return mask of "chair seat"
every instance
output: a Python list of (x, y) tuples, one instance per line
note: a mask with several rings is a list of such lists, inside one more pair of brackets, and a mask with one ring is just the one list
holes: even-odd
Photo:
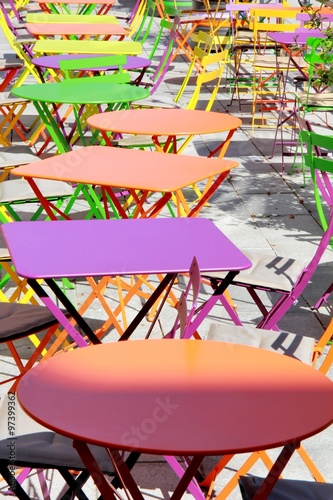
[(19, 145), (15, 146), (1, 147), (0, 150), (0, 168), (12, 167), (26, 164), (31, 163), (36, 161), (40, 161), (40, 158), (35, 155), (29, 146), (23, 145)]
[[(144, 147), (144, 146), (148, 147), (153, 145), (152, 142), (151, 137), (146, 135), (137, 135), (135, 136), (127, 137), (120, 139), (116, 139), (111, 141), (112, 146), (123, 147), (140, 147), (140, 146)], [(159, 136), (159, 140), (161, 144), (165, 143), (168, 138), (168, 136)]]
[[(296, 280), (307, 263), (302, 260), (298, 260), (277, 256), (269, 256), (252, 251), (244, 251), (243, 253), (252, 261), (252, 267), (246, 270), (242, 271), (234, 278), (233, 282), (237, 284), (250, 285), (278, 291), (287, 292), (291, 290)], [(226, 273), (217, 273), (210, 273), (208, 277), (217, 278), (224, 278)]]
[(28, 99), (20, 98), (14, 96), (9, 92), (1, 92), (0, 95), (0, 106), (10, 105), (22, 103), (26, 103), (30, 102)]
[[(28, 183), (23, 179), (14, 179), (9, 181), (6, 181), (0, 184), (0, 203), (10, 203), (28, 201), (32, 201), (37, 199), (35, 194)], [(73, 193), (73, 188), (68, 184), (64, 182), (40, 179), (35, 180), (37, 186), (46, 198), (55, 198), (67, 196), (71, 196)]]
[[(274, 55), (268, 55), (262, 54), (264, 55), (258, 55), (254, 57), (253, 66), (270, 69), (278, 69), (283, 70), (291, 69), (294, 67), (290, 63), (290, 58), (282, 56), (277, 57)], [(300, 67), (307, 67), (307, 63), (300, 57), (294, 59), (296, 64)]]
[(133, 108), (136, 107), (145, 107), (152, 108), (150, 107), (165, 108), (180, 108), (182, 107), (171, 98), (171, 97), (163, 95), (152, 95), (154, 96), (150, 96), (147, 98), (136, 102), (138, 103), (133, 103)]
[(1, 260), (11, 260), (11, 257), (3, 236), (1, 230), (0, 232), (0, 263), (1, 265)]
[(313, 338), (288, 332), (259, 329), (249, 325), (241, 326), (217, 323), (219, 324), (211, 324), (205, 338), (206, 340), (210, 340), (247, 345), (272, 351), (292, 357), (296, 358), (305, 363), (311, 365), (312, 363), (313, 352), (315, 345), (315, 341)]
[[(53, 432), (37, 423), (27, 415), (16, 400), (14, 407), (15, 407), (15, 458), (12, 463), (32, 466), (43, 468), (50, 468), (63, 467), (69, 469), (83, 470), (85, 468), (77, 452), (73, 447), (72, 440), (63, 436)], [(0, 407), (0, 461), (9, 462), (8, 415), (9, 402), (13, 400), (6, 395), (1, 398)], [(106, 452), (104, 448), (96, 446), (89, 446), (104, 473), (113, 474), (114, 470)]]
[(329, 92), (328, 92), (309, 94), (305, 92), (301, 92), (296, 94), (297, 97), (299, 101), (303, 104), (304, 104), (312, 106), (325, 107), (330, 106), (328, 107), (333, 107), (333, 93)]
[(19, 35), (15, 37), (15, 42), (21, 44), (32, 44), (36, 43), (36, 38), (33, 36), (29, 34), (25, 34), (23, 35)]
[(18, 68), (22, 68), (24, 65), (23, 61), (13, 58), (1, 58), (0, 61), (0, 70), (13, 69)]
[(42, 330), (47, 329), (51, 326), (56, 324), (57, 320), (47, 307), (37, 305), (8, 302), (0, 302), (0, 341), (7, 341), (14, 340), (25, 337)]
[(253, 49), (254, 37), (253, 31), (247, 30), (238, 30), (235, 36), (234, 44), (237, 46), (237, 42), (246, 42), (251, 43), (250, 47), (252, 47)]
[[(333, 500), (333, 484), (299, 480), (283, 479), (279, 479), (275, 485), (272, 491), (269, 495), (269, 500), (294, 500), (298, 499), (305, 500)], [(250, 477), (244, 476), (239, 477), (239, 484), (243, 500), (252, 500), (255, 494), (263, 480), (263, 478), (254, 476)]]

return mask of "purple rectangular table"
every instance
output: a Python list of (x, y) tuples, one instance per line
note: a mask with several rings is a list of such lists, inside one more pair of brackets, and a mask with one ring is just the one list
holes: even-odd
[[(93, 331), (53, 279), (63, 278), (98, 277), (145, 275), (165, 275), (136, 316), (121, 335), (120, 340), (128, 339), (162, 293), (173, 281), (178, 273), (188, 273), (193, 257), (196, 256), (201, 272), (228, 271), (227, 277), (207, 302), (213, 306), (229, 285), (238, 271), (251, 267), (251, 262), (210, 220), (204, 219), (173, 218), (157, 219), (43, 221), (15, 222), (3, 225), (2, 230), (17, 274), (28, 279), (31, 286), (79, 346), (85, 346), (86, 342), (66, 317), (37, 280), (43, 279), (91, 342), (95, 344), (101, 342)], [(198, 313), (204, 319), (210, 309), (206, 307)]]

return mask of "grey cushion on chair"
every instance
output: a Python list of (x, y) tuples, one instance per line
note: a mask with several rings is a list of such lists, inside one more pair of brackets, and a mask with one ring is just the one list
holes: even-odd
[[(29, 201), (38, 199), (28, 183), (23, 179), (14, 179), (0, 183), (0, 203), (11, 203), (19, 201)], [(54, 197), (71, 196), (73, 193), (73, 188), (67, 182), (49, 180), (39, 179), (35, 179), (36, 184), (46, 198)]]
[[(276, 290), (287, 291), (291, 290), (296, 279), (297, 279), (307, 263), (301, 260), (297, 260), (278, 256), (269, 256), (255, 252), (249, 251), (242, 252), (249, 258), (252, 263), (251, 268), (240, 272), (233, 280), (234, 283), (246, 284), (268, 288)], [(224, 278), (227, 274), (220, 273), (210, 273), (208, 277)]]
[(299, 101), (303, 104), (310, 105), (308, 106), (329, 107), (333, 107), (333, 93), (331, 92), (313, 93), (309, 94), (305, 92), (301, 92), (296, 94), (297, 97)]
[(13, 69), (18, 68), (22, 68), (24, 65), (23, 61), (13, 58), (0, 58), (0, 70)]
[[(290, 66), (290, 57), (279, 56), (278, 58), (274, 55), (268, 55), (262, 54), (264, 55), (258, 55), (254, 57), (253, 66), (257, 67), (277, 69), (277, 63), (279, 69), (288, 69)], [(301, 57), (297, 57), (295, 61), (299, 67), (307, 67), (307, 63)]]
[(15, 104), (22, 103), (28, 103), (31, 102), (27, 99), (16, 97), (12, 94), (9, 92), (0, 92), (0, 105), (2, 106)]
[[(77, 452), (72, 445), (72, 440), (54, 432), (40, 425), (27, 415), (21, 407), (17, 399), (13, 400), (14, 395), (6, 395), (1, 398), (0, 405), (0, 460), (9, 460), (8, 414), (9, 402), (15, 413), (15, 463), (28, 466), (44, 468), (53, 468), (62, 467), (70, 469), (86, 469)], [(104, 472), (113, 474), (114, 470), (105, 449), (97, 446), (89, 446), (98, 462)]]
[(26, 164), (30, 163), (41, 160), (37, 157), (30, 148), (29, 146), (23, 145), (16, 146), (0, 147), (0, 168), (12, 167)]
[(177, 103), (170, 97), (168, 95), (162, 94), (160, 92), (152, 95), (135, 103), (133, 103), (133, 107), (136, 108), (164, 108), (170, 109), (171, 108), (181, 108), (181, 106)]
[(0, 342), (22, 338), (42, 330), (47, 329), (51, 326), (57, 324), (58, 322), (52, 313), (45, 306), (26, 304), (0, 302)]
[[(122, 147), (149, 147), (149, 146), (153, 147), (155, 145), (153, 145), (151, 137), (147, 135), (135, 135), (137, 136), (132, 136), (119, 139), (112, 140), (111, 143), (113, 146)], [(167, 140), (169, 136), (159, 136), (159, 140), (160, 144), (164, 144)]]
[(296, 358), (305, 363), (311, 365), (315, 341), (313, 338), (308, 337), (287, 332), (279, 332), (271, 330), (258, 329), (253, 326), (240, 326), (224, 324), (211, 324), (205, 339), (233, 343), (242, 344), (261, 348), (283, 354)]
[[(333, 484), (305, 481), (301, 480), (279, 479), (268, 497), (268, 500), (333, 500)], [(241, 476), (239, 480), (239, 484), (243, 500), (252, 500), (264, 478)]]

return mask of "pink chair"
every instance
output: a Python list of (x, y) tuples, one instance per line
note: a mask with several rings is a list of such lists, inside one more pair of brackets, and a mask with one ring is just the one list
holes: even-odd
[[(277, 324), (296, 301), (304, 290), (315, 272), (327, 247), (330, 243), (333, 233), (333, 189), (329, 175), (333, 170), (333, 162), (328, 159), (324, 165), (323, 161), (310, 162), (311, 176), (315, 184), (318, 176), (322, 177), (326, 186), (323, 204), (327, 211), (326, 228), (310, 262), (283, 256), (273, 256), (261, 254), (254, 252), (244, 252), (253, 264), (251, 268), (238, 274), (232, 284), (241, 287), (246, 288), (263, 316), (256, 328), (264, 328), (268, 330), (278, 330)], [(266, 308), (259, 296), (258, 291), (265, 291), (270, 294), (274, 294), (279, 297), (270, 310)], [(208, 276), (213, 287), (224, 279), (223, 274), (213, 273)]]

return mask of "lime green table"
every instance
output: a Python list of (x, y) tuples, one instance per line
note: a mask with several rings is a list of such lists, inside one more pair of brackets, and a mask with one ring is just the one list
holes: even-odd
[[(106, 105), (106, 110), (111, 110), (116, 104), (118, 109), (128, 108), (130, 103), (134, 101), (147, 98), (149, 95), (149, 89), (142, 88), (124, 83), (123, 84), (111, 83), (107, 76), (87, 78), (81, 78), (58, 82), (26, 85), (13, 89), (12, 92), (15, 96), (32, 100), (41, 119), (55, 143), (60, 153), (69, 152), (72, 148), (71, 143), (76, 125), (82, 138), (82, 124), (80, 121), (83, 109), (83, 105), (91, 104), (98, 105)], [(69, 135), (65, 131), (62, 120), (59, 115), (59, 104), (64, 104), (73, 105), (75, 116), (75, 123)], [(48, 108), (51, 103), (53, 106), (53, 112)]]

